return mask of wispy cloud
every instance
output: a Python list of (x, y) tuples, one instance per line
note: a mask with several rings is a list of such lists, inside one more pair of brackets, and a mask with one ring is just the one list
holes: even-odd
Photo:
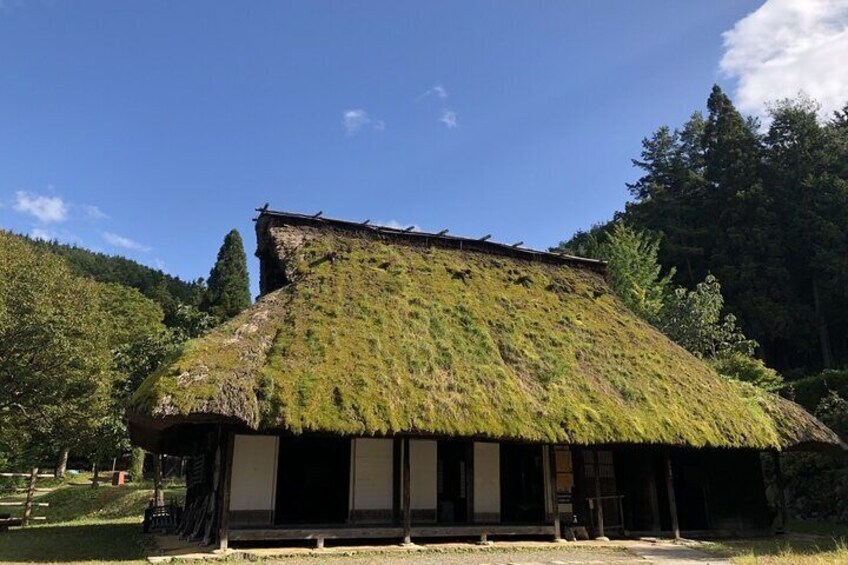
[(61, 222), (68, 218), (68, 207), (61, 197), (57, 196), (49, 196), (37, 195), (24, 191), (17, 191), (15, 197), (14, 210), (33, 216), (39, 221), (43, 223)]
[(802, 91), (821, 103), (822, 114), (827, 115), (843, 106), (848, 100), (848, 65), (845, 60), (848, 49), (848, 0), (769, 0), (758, 9), (736, 23), (733, 28), (723, 34), (725, 51), (720, 64), (721, 71), (737, 81), (735, 101), (741, 110), (761, 116), (766, 112), (767, 104), (777, 99), (793, 97)]
[(46, 241), (51, 241), (58, 238), (56, 234), (49, 230), (41, 228), (33, 228), (30, 234), (32, 238), (38, 239)]
[(115, 247), (136, 251), (144, 252), (145, 253), (150, 252), (152, 248), (128, 238), (119, 235), (111, 232), (103, 232), (102, 235), (106, 242)]
[(439, 122), (443, 124), (449, 129), (457, 128), (458, 124), (456, 112), (448, 109), (443, 109), (439, 118)]
[(93, 205), (84, 205), (83, 208), (87, 217), (91, 219), (109, 219), (109, 216), (105, 213), (98, 207)]
[(404, 223), (394, 220), (382, 221), (384, 220), (378, 220), (372, 223), (379, 226), (395, 229), (402, 230), (408, 229), (411, 226), (413, 230), (420, 230), (419, 226), (414, 224)]
[(417, 101), (430, 97), (433, 97), (444, 100), (444, 99), (448, 98), (448, 92), (442, 85), (438, 84), (424, 92), (417, 97), (416, 100)]
[(351, 136), (357, 133), (363, 128), (369, 126), (378, 131), (385, 131), (386, 125), (384, 121), (373, 117), (365, 110), (361, 108), (344, 110), (342, 122), (345, 128), (347, 135)]

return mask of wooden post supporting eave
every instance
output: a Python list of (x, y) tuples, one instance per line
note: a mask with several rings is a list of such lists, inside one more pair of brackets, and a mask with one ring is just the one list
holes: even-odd
[(596, 539), (606, 538), (605, 533), (603, 506), (601, 497), (602, 495), (600, 474), (599, 451), (596, 446), (593, 450), (593, 460), (595, 491), (595, 500), (597, 521), (596, 532)]
[(548, 453), (549, 475), (549, 490), (551, 503), (551, 507), (553, 515), (554, 541), (558, 542), (562, 539), (561, 534), (560, 515), (558, 506), (557, 491), (557, 479), (556, 456), (555, 445), (551, 445), (547, 447)]
[(225, 435), (226, 448), (224, 457), (222, 463), (222, 486), (223, 492), (221, 497), (219, 539), (219, 549), (224, 550), (228, 549), (230, 506), (233, 460), (235, 434), (228, 431)]
[(33, 504), (33, 500), (35, 492), (39, 469), (35, 466), (31, 472), (28, 485), (25, 505), (21, 523), (22, 526), (27, 526), (31, 518)]
[(669, 453), (667, 450), (664, 455), (665, 465), (666, 482), (673, 537), (676, 541), (680, 539), (680, 532), (675, 495), (674, 486), (672, 464), (671, 458)]
[(647, 480), (648, 498), (651, 515), (651, 528), (653, 532), (660, 532), (661, 528), (661, 524), (659, 508), (656, 474), (652, 459), (646, 459), (645, 464), (646, 474)]
[(780, 524), (776, 531), (777, 534), (785, 534), (788, 522), (788, 516), (785, 492), (785, 485), (781, 465), (780, 451), (773, 451), (772, 454), (774, 465), (778, 500), (780, 515)]
[(403, 496), (403, 522), (404, 536), (403, 541), (404, 545), (411, 545), (411, 484), (410, 441), (408, 437), (403, 437), (403, 474), (402, 478)]

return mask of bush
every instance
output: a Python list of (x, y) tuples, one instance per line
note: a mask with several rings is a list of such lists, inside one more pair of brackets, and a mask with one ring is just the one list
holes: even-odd
[(747, 382), (766, 390), (775, 392), (781, 389), (783, 385), (783, 379), (775, 370), (768, 367), (760, 360), (740, 352), (729, 352), (720, 354), (712, 360), (712, 364), (716, 371), (723, 376)]
[(848, 370), (835, 370), (831, 369), (788, 384), (786, 388), (794, 388), (795, 401), (811, 411), (816, 410), (821, 400), (825, 398), (829, 391), (834, 391), (844, 398), (848, 398)]

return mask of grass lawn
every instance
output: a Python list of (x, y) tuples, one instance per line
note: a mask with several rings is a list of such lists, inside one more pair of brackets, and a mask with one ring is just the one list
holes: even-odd
[[(0, 535), (0, 564), (41, 563), (86, 564), (100, 563), (143, 564), (154, 539), (141, 533), (141, 518), (144, 509), (152, 495), (152, 488), (147, 484), (119, 487), (108, 485), (92, 488), (84, 475), (61, 485), (54, 491), (38, 497), (38, 502), (48, 502), (50, 507), (36, 507), (34, 515), (47, 517), (47, 521), (25, 528), (15, 528)], [(173, 488), (166, 491), (166, 499), (181, 493), (180, 489)]]
[(733, 563), (741, 565), (843, 565), (848, 564), (848, 526), (810, 522), (794, 522), (790, 524), (790, 532), (787, 536), (760, 539), (720, 541), (711, 543), (702, 548), (712, 554), (727, 558)]

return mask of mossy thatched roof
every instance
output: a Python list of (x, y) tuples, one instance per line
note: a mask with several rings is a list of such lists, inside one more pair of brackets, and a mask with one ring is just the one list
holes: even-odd
[(380, 232), (263, 214), (257, 224), (265, 290), (282, 284), (243, 313), (202, 338), (189, 342), (179, 357), (145, 381), (131, 402), (130, 421), (167, 423), (218, 418), (255, 428), (360, 435), (424, 434), (572, 443), (635, 443), (768, 449), (839, 445), (839, 438), (797, 405), (744, 384), (728, 381), (631, 313), (609, 289), (596, 265), (577, 261), (529, 260), (519, 256), (459, 248), (463, 245), (418, 244)]

